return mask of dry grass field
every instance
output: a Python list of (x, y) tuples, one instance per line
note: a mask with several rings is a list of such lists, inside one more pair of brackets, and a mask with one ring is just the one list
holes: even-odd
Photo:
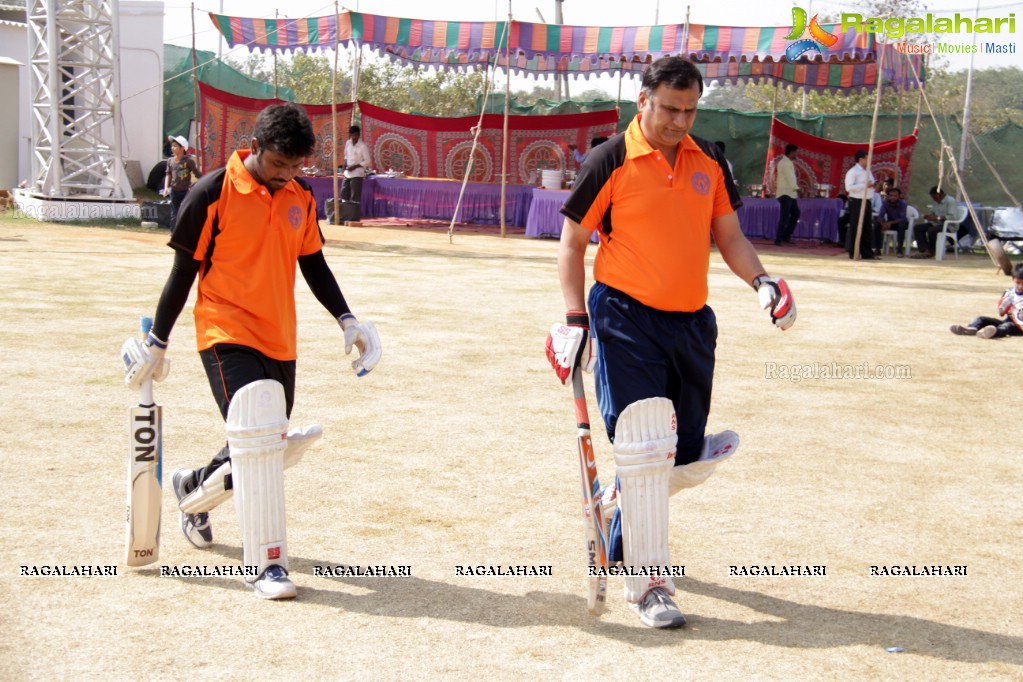
[[(770, 272), (788, 279), (798, 304), (799, 321), (785, 334), (772, 328), (751, 291), (712, 254), (711, 298), (721, 333), (710, 429), (732, 428), (743, 438), (738, 453), (704, 485), (672, 499), (672, 562), (686, 567), (676, 597), (690, 625), (674, 632), (645, 629), (623, 603), (621, 579), (611, 579), (609, 610), (597, 620), (584, 609), (582, 524), (571, 391), (557, 382), (542, 352), (546, 330), (564, 311), (557, 281), (554, 242), (492, 235), (411, 229), (325, 226), (327, 258), (356, 314), (377, 324), (385, 354), (377, 370), (359, 380), (350, 369), (337, 326), (298, 278), (299, 362), (294, 424), (321, 422), (326, 435), (286, 477), (289, 550), (298, 599), (281, 603), (258, 601), (237, 577), (160, 577), (160, 567), (236, 566), (242, 555), (233, 503), (213, 512), (214, 547), (196, 551), (181, 535), (169, 478), (174, 468), (203, 464), (224, 440), (224, 431), (195, 350), (191, 305), (179, 320), (170, 343), (171, 373), (155, 392), (164, 409), (163, 541), (158, 563), (137, 571), (123, 566), (127, 407), (137, 398), (121, 382), (120, 344), (154, 308), (172, 261), (164, 232), (45, 224), (0, 215), (0, 474), (5, 496), (0, 523), (0, 678), (10, 680), (473, 679), (906, 680), (1023, 678), (1023, 460), (1012, 447), (1022, 406), (1014, 387), (1023, 340), (953, 337), (947, 327), (993, 310), (1009, 280), (979, 255), (948, 261), (853, 262), (828, 249), (761, 250)], [(318, 569), (336, 565), (411, 566), (412, 577), (327, 577)], [(550, 577), (458, 576), (458, 566), (551, 566)], [(22, 576), (46, 566), (116, 566), (116, 577)], [(732, 575), (764, 565), (827, 566), (824, 576)], [(606, 480), (614, 469), (587, 376), (598, 463)], [(871, 575), (892, 566), (964, 567), (965, 576)]]

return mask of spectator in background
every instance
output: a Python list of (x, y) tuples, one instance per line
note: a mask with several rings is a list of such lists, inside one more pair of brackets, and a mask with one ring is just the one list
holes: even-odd
[(360, 202), (363, 180), (372, 164), (371, 154), (367, 144), (361, 140), (361, 126), (353, 125), (349, 127), (349, 139), (344, 146), (344, 178), (340, 192), (342, 201)]
[(935, 254), (937, 235), (943, 228), (944, 221), (950, 218), (955, 218), (957, 206), (955, 198), (946, 194), (937, 186), (933, 186), (929, 193), (934, 203), (930, 205), (930, 210), (924, 217), (925, 222), (914, 227), (914, 236), (920, 253), (914, 254), (910, 258), (933, 258)]
[(583, 162), (587, 157), (590, 151), (604, 142), (609, 138), (598, 136), (591, 139), (589, 150), (583, 153), (579, 152), (575, 144), (567, 144), (568, 149), (572, 151), (573, 158), (578, 166), (581, 166)]
[(192, 185), (194, 180), (202, 176), (193, 157), (187, 154), (188, 148), (188, 140), (182, 136), (168, 136), (171, 154), (166, 163), (165, 181), (163, 189), (160, 194), (171, 199), (171, 228), (176, 220), (178, 210)]
[(953, 334), (976, 336), (987, 339), (1000, 338), (1006, 336), (1023, 336), (1023, 263), (1017, 263), (1014, 267), (1012, 272), (1013, 286), (1005, 290), (999, 301), (997, 308), (998, 314), (1002, 317), (996, 318), (984, 316), (978, 316), (966, 326), (960, 325), (951, 325), (950, 330)]
[(891, 177), (883, 180), (879, 180), (875, 183), (874, 192), (871, 203), (873, 214), (872, 246), (874, 251), (874, 256), (881, 257), (882, 236), (883, 230), (880, 224), (879, 217), (880, 212), (886, 200), (888, 190), (895, 185)]
[(907, 212), (908, 206), (907, 202), (901, 198), (901, 190), (896, 187), (889, 187), (879, 210), (877, 219), (881, 233), (888, 230), (893, 230), (897, 231), (896, 246), (897, 257), (904, 258), (904, 249), (903, 249), (905, 234), (908, 224)]
[(868, 154), (866, 150), (858, 150), (854, 156), (854, 164), (845, 174), (845, 187), (849, 198), (847, 207), (849, 222), (845, 237), (845, 245), (850, 259), (854, 259), (856, 238), (861, 210), (863, 210), (863, 233), (860, 240), (860, 257), (864, 260), (876, 260), (873, 250), (873, 214), (871, 202), (874, 191), (875, 178), (867, 168), (867, 160)]
[(798, 152), (798, 147), (791, 143), (786, 145), (784, 152), (775, 167), (775, 180), (776, 196), (780, 206), (780, 211), (774, 244), (792, 243), (792, 236), (800, 216), (800, 210), (798, 206), (798, 183), (793, 162)]

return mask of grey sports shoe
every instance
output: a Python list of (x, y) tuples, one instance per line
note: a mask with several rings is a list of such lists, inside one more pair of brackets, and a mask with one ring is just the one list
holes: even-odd
[(970, 336), (977, 335), (979, 331), (975, 328), (961, 325), (952, 325), (950, 328), (951, 333), (958, 335), (966, 335)]
[(629, 605), (639, 615), (642, 623), (652, 628), (679, 628), (686, 624), (685, 618), (666, 591), (659, 587), (649, 591), (640, 603)]
[[(183, 533), (188, 541), (194, 546), (201, 549), (210, 547), (213, 541), (212, 532), (208, 513), (188, 514), (180, 511), (180, 525)], [(172, 483), (176, 497), (179, 503), (193, 489), (193, 470), (181, 468), (174, 471), (172, 477)]]
[(981, 338), (990, 339), (994, 338), (997, 332), (997, 327), (993, 325), (987, 325), (979, 330), (976, 335)]
[(257, 596), (266, 599), (284, 599), (295, 598), (297, 594), (295, 586), (289, 578), (286, 570), (281, 566), (274, 564), (267, 567), (252, 585)]

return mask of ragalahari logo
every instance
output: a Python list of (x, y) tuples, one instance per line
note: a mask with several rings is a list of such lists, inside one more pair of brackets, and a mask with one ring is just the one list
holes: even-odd
[[(807, 12), (799, 7), (794, 7), (792, 11), (793, 23), (792, 30), (784, 39), (794, 41), (787, 46), (785, 54), (788, 61), (793, 62), (808, 52), (815, 51), (823, 55), (826, 51), (838, 42), (838, 38), (823, 28), (818, 21), (818, 15), (814, 15), (807, 25)], [(808, 33), (810, 37), (803, 37)]]

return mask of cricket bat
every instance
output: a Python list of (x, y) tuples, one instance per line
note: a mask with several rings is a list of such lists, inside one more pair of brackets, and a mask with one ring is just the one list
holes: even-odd
[(587, 608), (592, 615), (598, 616), (604, 612), (606, 607), (607, 573), (607, 538), (604, 526), (600, 488), (590, 432), (590, 427), (581, 370), (577, 369), (572, 379), (576, 418), (578, 429), (577, 441), (583, 496), (584, 526), (584, 538), (586, 547), (587, 567), (586, 585), (587, 591)]
[[(153, 393), (153, 381), (150, 376), (141, 385), (138, 405), (131, 407), (129, 411), (129, 434), (125, 563), (133, 567), (148, 565), (158, 560), (161, 516), (162, 471), (162, 408), (155, 404)], [(144, 317), (140, 321), (143, 336), (147, 335), (152, 325), (152, 318)]]

